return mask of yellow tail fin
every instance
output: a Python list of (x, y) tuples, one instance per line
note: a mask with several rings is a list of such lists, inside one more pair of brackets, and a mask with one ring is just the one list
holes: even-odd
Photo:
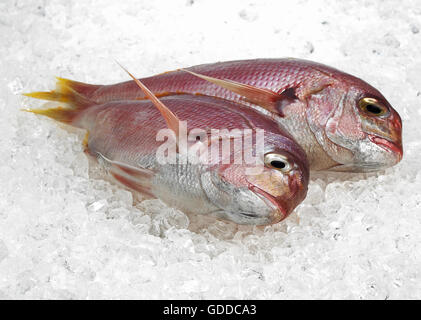
[(77, 86), (84, 84), (63, 78), (57, 78), (56, 89), (48, 92), (39, 92), (25, 93), (22, 95), (38, 99), (61, 102), (65, 104), (65, 107), (61, 106), (45, 109), (23, 109), (25, 111), (43, 115), (65, 123), (71, 123), (75, 116), (81, 111), (95, 104), (95, 103), (82, 94), (76, 91)]

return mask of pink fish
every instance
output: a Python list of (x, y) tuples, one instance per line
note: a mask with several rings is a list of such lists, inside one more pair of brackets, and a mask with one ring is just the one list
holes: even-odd
[[(361, 79), (324, 65), (309, 61), (294, 59), (257, 59), (207, 64), (161, 74), (140, 80), (159, 97), (177, 94), (198, 94), (218, 97), (246, 104), (266, 114), (272, 114), (277, 122), (283, 125), (303, 148), (307, 154), (311, 170), (326, 170), (359, 172), (380, 170), (397, 164), (402, 158), (402, 123), (399, 115), (379, 91)], [(78, 82), (68, 83), (72, 88), (95, 102), (100, 103), (116, 100), (127, 100), (144, 99), (145, 95), (139, 90), (133, 81), (110, 85), (91, 85)]]
[[(113, 177), (125, 185), (152, 197), (161, 199), (168, 204), (183, 211), (209, 215), (243, 224), (262, 225), (276, 223), (288, 216), (306, 196), (309, 175), (308, 164), (304, 150), (273, 120), (246, 106), (212, 97), (187, 95), (180, 95), (164, 97), (159, 100), (141, 83), (137, 83), (150, 100), (96, 102), (74, 90), (74, 83), (61, 79), (59, 87), (52, 93), (31, 93), (32, 97), (60, 102), (65, 105), (48, 109), (32, 109), (27, 111), (47, 116), (54, 119), (88, 131), (85, 146), (88, 154), (94, 157), (107, 168)], [(258, 165), (243, 163), (235, 163), (235, 149), (229, 151), (228, 157), (222, 154), (213, 162), (186, 162), (181, 153), (180, 121), (187, 121), (186, 131), (190, 133), (198, 127), (207, 133), (209, 129), (249, 129), (255, 138), (259, 129), (264, 129), (264, 150), (259, 150), (254, 142), (247, 151), (245, 146), (241, 152), (249, 152), (259, 158), (262, 164), (262, 170), (254, 172), (247, 169), (256, 169)], [(156, 140), (161, 129), (170, 129), (176, 134), (176, 161), (172, 163), (161, 163), (156, 156), (163, 143)], [(220, 140), (211, 138), (199, 146), (210, 149)], [(227, 136), (230, 143), (233, 137)]]

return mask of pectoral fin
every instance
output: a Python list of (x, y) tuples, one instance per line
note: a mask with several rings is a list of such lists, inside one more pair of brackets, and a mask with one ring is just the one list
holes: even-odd
[(147, 195), (151, 197), (154, 197), (151, 190), (152, 186), (152, 181), (151, 181), (155, 174), (153, 170), (146, 169), (129, 165), (121, 162), (109, 159), (99, 152), (95, 152), (99, 162), (102, 162), (109, 171), (112, 176), (118, 181), (124, 185), (134, 190), (138, 191)]

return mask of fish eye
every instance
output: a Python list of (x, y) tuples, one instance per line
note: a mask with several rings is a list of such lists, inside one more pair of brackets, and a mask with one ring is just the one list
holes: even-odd
[(384, 116), (388, 114), (389, 112), (388, 108), (380, 103), (377, 99), (364, 97), (366, 98), (362, 98), (359, 102), (359, 106), (362, 111), (369, 115), (374, 116)]
[(265, 155), (265, 157), (264, 162), (267, 167), (275, 169), (284, 172), (289, 172), (292, 168), (292, 166), (286, 157), (280, 154), (274, 153), (269, 153)]

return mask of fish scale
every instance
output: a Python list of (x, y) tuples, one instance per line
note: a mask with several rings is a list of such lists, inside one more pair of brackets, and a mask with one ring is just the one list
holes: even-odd
[[(141, 100), (113, 101), (99, 104), (85, 98), (63, 83), (52, 95), (32, 93), (32, 96), (66, 102), (66, 107), (28, 110), (88, 130), (88, 138), (85, 146), (87, 153), (94, 157), (103, 165), (117, 181), (132, 189), (151, 197), (158, 198), (168, 204), (185, 212), (210, 215), (242, 224), (264, 225), (278, 222), (288, 216), (305, 197), (307, 191), (309, 171), (305, 153), (295, 142), (276, 122), (252, 109), (234, 102), (212, 97), (188, 95), (166, 96), (157, 101)], [(248, 173), (246, 169), (255, 168), (256, 164), (234, 163), (235, 150), (229, 150), (228, 155), (220, 154), (214, 163), (185, 161), (186, 155), (177, 152), (175, 162), (165, 163), (158, 160), (157, 152), (163, 143), (155, 139), (161, 129), (168, 129), (168, 116), (172, 113), (177, 117), (177, 121), (185, 120), (187, 124), (187, 131), (198, 128), (206, 131), (210, 129), (248, 129), (255, 133), (257, 129), (264, 129), (264, 150), (257, 149), (256, 142), (250, 146), (244, 146), (240, 153), (248, 152), (260, 158), (263, 163), (268, 155), (284, 161), (286, 168), (284, 171), (266, 163), (258, 173)], [(210, 140), (209, 149), (219, 140)], [(159, 109), (156, 103), (163, 104)]]
[[(259, 87), (263, 87), (277, 91), (296, 85), (304, 80), (314, 76), (314, 70), (307, 66), (302, 66), (291, 60), (269, 59), (263, 59), (259, 60), (246, 60), (213, 64), (209, 64), (188, 68), (188, 70), (220, 78), (225, 78), (252, 85)], [(142, 82), (152, 91), (157, 95), (180, 92), (193, 94), (197, 93), (224, 98), (229, 100), (238, 101), (242, 98), (226, 89), (209, 84), (182, 71), (178, 70), (172, 72), (168, 72), (155, 76), (142, 79)], [(92, 92), (86, 96), (97, 102), (104, 102), (116, 99), (140, 99), (145, 97), (132, 81), (111, 85), (99, 86)], [(281, 70), (277, 73), (273, 70)]]
[[(222, 62), (201, 65), (140, 79), (153, 93), (159, 96), (175, 95), (184, 93), (217, 97), (240, 103), (251, 107), (266, 115), (270, 115), (291, 134), (307, 153), (311, 170), (324, 170), (362, 172), (380, 170), (397, 164), (403, 157), (402, 138), (402, 124), (400, 116), (380, 92), (361, 79), (328, 66), (309, 61), (289, 58), (290, 59), (257, 59)], [(75, 87), (77, 91), (100, 103), (118, 99), (130, 100), (146, 98), (133, 81), (109, 85), (94, 85), (80, 84)], [(375, 108), (366, 108), (367, 104), (365, 98), (375, 102)], [(387, 116), (376, 114), (376, 107), (378, 112), (384, 112)]]

